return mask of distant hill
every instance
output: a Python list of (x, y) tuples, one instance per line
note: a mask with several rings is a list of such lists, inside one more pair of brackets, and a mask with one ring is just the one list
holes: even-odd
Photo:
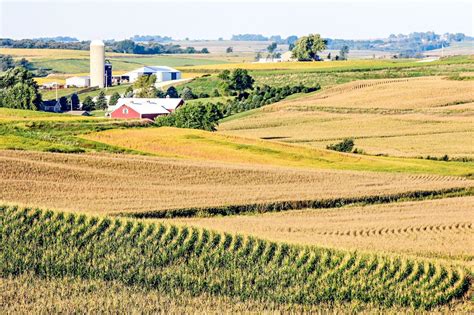
[(35, 39), (40, 41), (44, 41), (48, 42), (49, 41), (65, 43), (72, 42), (79, 42), (79, 40), (78, 39), (74, 37), (64, 36), (58, 36), (56, 37), (47, 37), (35, 38)]
[[(458, 43), (474, 39), (462, 33), (446, 33), (442, 35), (429, 31), (427, 32), (414, 32), (406, 35), (402, 34), (391, 34), (388, 38), (361, 40), (354, 40), (326, 38), (327, 44), (327, 49), (332, 50), (338, 50), (347, 45), (351, 50), (369, 50), (384, 51), (398, 53), (404, 57), (413, 57), (420, 56), (424, 52), (450, 46), (452, 44)], [(294, 43), (298, 37), (292, 36), (285, 39), (278, 35), (274, 35), (269, 37), (259, 34), (239, 34), (232, 36), (231, 40), (236, 41), (270, 41), (279, 44), (285, 44)]]
[(135, 42), (169, 42), (173, 41), (173, 38), (168, 36), (152, 35), (135, 35), (129, 39)]

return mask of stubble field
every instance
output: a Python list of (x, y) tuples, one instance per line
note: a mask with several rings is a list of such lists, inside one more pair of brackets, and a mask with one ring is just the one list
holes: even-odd
[(213, 229), (220, 231), (248, 234), (274, 241), (281, 241), (299, 244), (334, 247), (349, 250), (385, 252), (414, 255), (423, 257), (447, 259), (473, 268), (474, 256), (472, 250), (474, 246), (474, 196), (421, 201), (402, 202), (385, 205), (356, 206), (337, 209), (310, 209), (259, 215), (246, 215), (227, 217), (173, 219), (174, 223)]
[(207, 208), (285, 202), (295, 202), (309, 200), (331, 200), (335, 198), (367, 198), (385, 195), (394, 195), (419, 191), (437, 191), (456, 188), (464, 188), (472, 186), (472, 181), (457, 177), (426, 175), (383, 174), (368, 172), (359, 172), (299, 169), (267, 166), (249, 166), (235, 164), (212, 162), (203, 162), (136, 156), (84, 154), (80, 155), (24, 152), (18, 151), (0, 151), (0, 176), (2, 189), (0, 199), (6, 202), (74, 211), (101, 213), (139, 213), (158, 212), (173, 209)]
[(220, 126), (219, 131), (226, 134), (273, 140), (281, 142), (304, 144), (323, 149), (326, 145), (349, 137), (355, 139), (356, 146), (370, 154), (382, 154), (406, 157), (424, 157), (428, 155), (439, 157), (447, 154), (452, 157), (473, 157), (474, 113), (474, 91), (472, 81), (458, 81), (437, 77), (424, 78), (358, 81), (342, 85), (305, 97), (283, 101), (263, 108), (240, 119), (228, 120)]

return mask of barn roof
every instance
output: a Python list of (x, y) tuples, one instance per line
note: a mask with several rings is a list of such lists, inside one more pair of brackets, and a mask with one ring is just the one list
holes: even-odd
[(85, 80), (90, 79), (90, 76), (73, 76), (75, 77), (70, 77), (65, 80), (76, 79), (83, 79)]
[(178, 98), (120, 98), (115, 106), (109, 106), (109, 111), (113, 112), (115, 110), (123, 105), (126, 105), (141, 114), (168, 114), (175, 109), (182, 103), (182, 99)]
[(132, 73), (148, 73), (167, 72), (180, 72), (180, 71), (170, 67), (166, 66), (145, 66), (131, 71), (125, 74), (126, 75), (128, 75)]
[(146, 105), (128, 104), (121, 104), (123, 105), (115, 106), (112, 110), (112, 112), (119, 109), (123, 106), (126, 106), (132, 109), (140, 114), (169, 114), (170, 112), (162, 106), (158, 106), (150, 104)]

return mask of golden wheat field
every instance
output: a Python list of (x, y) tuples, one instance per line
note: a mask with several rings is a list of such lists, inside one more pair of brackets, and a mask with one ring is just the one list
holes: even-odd
[(424, 78), (357, 81), (332, 88), (304, 97), (284, 101), (265, 107), (239, 119), (231, 119), (221, 124), (218, 131), (226, 134), (274, 140), (282, 142), (305, 144), (320, 148), (345, 138), (354, 138), (356, 146), (371, 154), (386, 154), (395, 156), (412, 157), (431, 155), (436, 156), (448, 155), (454, 157), (474, 157), (474, 146), (472, 141), (474, 134), (474, 86), (472, 81), (457, 81), (436, 77)]
[(472, 266), (474, 259), (473, 251), (474, 245), (474, 196), (396, 203), (382, 205), (356, 206), (337, 209), (315, 209), (290, 211), (257, 215), (245, 215), (226, 217), (196, 218), (181, 218), (171, 219), (172, 222), (234, 233), (244, 233), (275, 241), (289, 242), (298, 244), (324, 246), (354, 250), (386, 252), (447, 259)]
[(392, 194), (411, 191), (436, 190), (458, 187), (472, 187), (472, 181), (457, 177), (426, 175), (411, 175), (321, 170), (305, 170), (266, 166), (249, 166), (227, 163), (190, 161), (140, 156), (97, 154), (84, 154), (80, 155), (14, 151), (0, 151), (0, 182), (2, 187), (0, 201), (67, 210), (101, 213), (109, 213), (129, 211), (134, 212), (193, 207), (208, 207), (284, 201), (307, 200)]

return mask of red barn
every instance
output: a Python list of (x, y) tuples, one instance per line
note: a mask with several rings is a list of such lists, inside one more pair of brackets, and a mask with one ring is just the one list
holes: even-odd
[(111, 118), (118, 119), (150, 119), (152, 120), (156, 117), (162, 115), (167, 115), (174, 111), (185, 102), (181, 99), (163, 98), (120, 98), (115, 106), (109, 106), (109, 114)]

